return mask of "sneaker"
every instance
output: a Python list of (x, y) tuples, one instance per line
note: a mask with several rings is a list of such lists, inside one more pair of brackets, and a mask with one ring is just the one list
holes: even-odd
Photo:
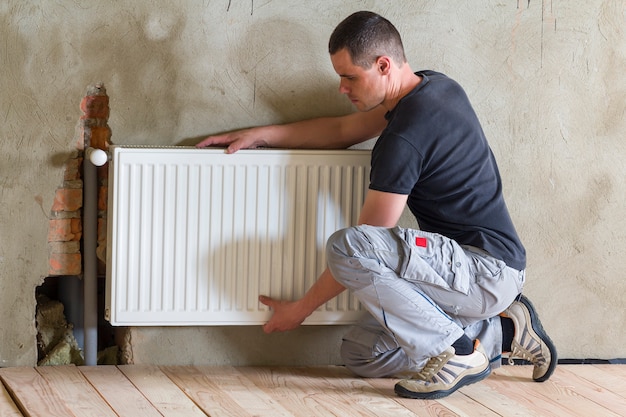
[(476, 340), (474, 352), (469, 355), (456, 355), (454, 348), (450, 347), (440, 355), (430, 359), (421, 371), (411, 378), (399, 381), (395, 386), (395, 393), (402, 397), (416, 399), (437, 399), (447, 396), (463, 386), (477, 382), (487, 377), (490, 373), (489, 361), (480, 343)]
[(555, 370), (557, 362), (557, 352), (553, 343), (545, 332), (538, 317), (537, 313), (529, 299), (521, 295), (519, 300), (515, 301), (504, 311), (503, 316), (507, 317), (513, 320), (515, 328), (515, 332), (508, 361), (510, 365), (514, 364), (513, 358), (519, 358), (528, 361), (534, 365), (533, 374), (533, 380), (537, 382), (542, 382), (547, 380)]

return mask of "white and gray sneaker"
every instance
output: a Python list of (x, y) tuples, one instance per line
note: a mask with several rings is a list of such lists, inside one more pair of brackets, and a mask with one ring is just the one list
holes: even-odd
[(513, 365), (515, 358), (522, 359), (533, 364), (533, 380), (537, 382), (542, 382), (547, 380), (551, 376), (555, 369), (557, 364), (557, 352), (553, 343), (544, 330), (534, 307), (528, 298), (522, 295), (515, 301), (500, 315), (510, 318), (513, 322), (515, 327), (514, 337), (511, 346), (511, 350), (508, 360), (509, 365)]
[(449, 395), (463, 386), (477, 382), (489, 376), (490, 372), (489, 360), (477, 339), (474, 351), (471, 355), (456, 355), (454, 348), (450, 347), (440, 355), (430, 358), (422, 370), (409, 379), (402, 380), (395, 384), (395, 393), (402, 397), (416, 399), (438, 399)]

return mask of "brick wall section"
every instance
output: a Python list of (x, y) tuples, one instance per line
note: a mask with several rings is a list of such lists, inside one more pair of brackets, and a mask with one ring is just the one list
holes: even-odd
[(49, 275), (79, 275), (82, 270), (82, 261), (80, 249), (80, 240), (82, 236), (82, 228), (81, 213), (83, 193), (80, 167), (83, 160), (78, 151), (73, 156), (66, 164), (63, 186), (56, 190), (49, 223), (48, 241), (49, 255)]
[[(109, 99), (103, 84), (96, 84), (88, 87), (86, 96), (81, 101), (80, 108), (83, 113), (78, 123), (76, 138), (76, 151), (66, 163), (63, 184), (56, 192), (50, 216), (48, 237), (49, 259), (49, 275), (53, 276), (70, 275), (80, 275), (82, 271), (81, 241), (83, 228), (82, 223), (83, 192), (82, 169), (84, 150), (89, 146), (100, 149), (107, 150), (110, 144), (111, 130), (108, 125), (109, 109)], [(99, 212), (98, 227), (98, 242), (97, 253), (99, 261), (99, 273), (104, 273), (104, 269), (106, 249), (106, 217), (108, 165), (98, 168), (98, 208)]]

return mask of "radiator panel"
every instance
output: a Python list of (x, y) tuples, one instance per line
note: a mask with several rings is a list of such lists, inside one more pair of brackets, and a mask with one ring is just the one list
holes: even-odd
[[(198, 325), (249, 325), (265, 323), (271, 315), (269, 309), (257, 301), (259, 293), (282, 299), (298, 299), (314, 282), (325, 267), (325, 241), (335, 230), (356, 224), (369, 182), (370, 151), (356, 150), (327, 151), (261, 150), (244, 150), (228, 156), (222, 149), (197, 149), (185, 147), (160, 148), (112, 146), (109, 173), (106, 316), (113, 325), (137, 326)], [(360, 304), (352, 294), (345, 292), (321, 307), (306, 320), (304, 324), (345, 324), (354, 322), (361, 314)]]

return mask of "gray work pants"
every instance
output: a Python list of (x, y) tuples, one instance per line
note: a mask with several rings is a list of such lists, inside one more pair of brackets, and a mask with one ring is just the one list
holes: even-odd
[(354, 293), (368, 313), (343, 339), (341, 354), (346, 366), (358, 375), (369, 377), (384, 377), (419, 371), (430, 357), (437, 356), (464, 334), (480, 340), (494, 367), (498, 366), (501, 355), (502, 333), (498, 314), (505, 310), (522, 290), (525, 274), (510, 267), (477, 248), (458, 245), (455, 241), (438, 234), (403, 228), (385, 228), (363, 225), (339, 230), (329, 238), (327, 249), (328, 266), (336, 280)]

